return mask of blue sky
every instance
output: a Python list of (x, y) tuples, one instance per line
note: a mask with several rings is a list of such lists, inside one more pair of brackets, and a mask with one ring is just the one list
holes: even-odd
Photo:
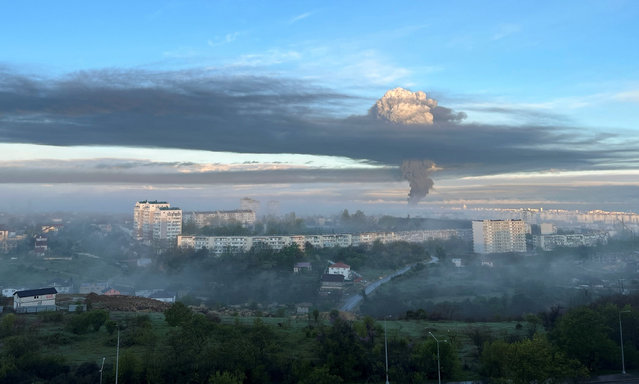
[[(310, 142), (322, 142), (324, 135), (296, 142), (295, 119), (313, 120), (306, 130), (331, 130), (334, 124), (361, 130), (345, 118), (364, 115), (387, 90), (397, 87), (424, 91), (440, 105), (468, 116), (461, 124), (445, 131), (452, 142), (466, 130), (483, 129), (477, 140), (485, 140), (489, 131), (506, 138), (503, 148), (514, 151), (533, 142), (535, 150), (579, 148), (579, 155), (571, 152), (536, 165), (532, 160), (509, 167), (497, 167), (504, 159), (486, 160), (482, 153), (456, 162), (453, 155), (411, 152), (410, 156), (432, 160), (443, 169), (435, 175), (435, 190), (422, 204), (469, 200), (478, 192), (469, 188), (467, 179), (489, 192), (496, 175), (504, 174), (504, 180), (518, 180), (513, 190), (500, 188), (480, 198), (541, 205), (545, 200), (527, 198), (529, 188), (559, 189), (554, 183), (539, 184), (539, 172), (569, 172), (576, 182), (599, 188), (624, 187), (624, 194), (603, 202), (616, 209), (632, 209), (637, 200), (628, 203), (625, 190), (638, 187), (631, 177), (615, 178), (615, 171), (632, 172), (638, 168), (635, 147), (639, 109), (639, 3), (634, 1), (438, 2), (269, 2), (247, 1), (34, 2), (0, 4), (0, 88), (11, 102), (0, 113), (0, 141), (6, 149), (0, 157), (2, 173), (34, 173), (29, 180), (7, 177), (4, 186), (13, 193), (36, 183), (44, 168), (63, 174), (76, 172), (78, 155), (101, 167), (136, 172), (152, 169), (159, 174), (207, 172), (233, 162), (227, 153), (239, 153), (246, 171), (260, 171), (266, 168), (338, 168), (364, 161), (385, 169), (399, 166), (399, 157), (355, 150), (325, 141), (337, 149), (308, 148)], [(291, 126), (260, 138), (267, 146), (245, 145), (241, 137), (257, 131), (240, 129), (235, 138), (218, 128), (207, 140), (223, 137), (219, 145), (186, 142), (174, 144), (181, 151), (136, 155), (139, 146), (171, 148), (171, 140), (150, 143), (119, 131), (107, 137), (116, 124), (127, 125), (130, 132), (139, 124), (158, 124), (136, 114), (135, 108), (109, 110), (109, 121), (98, 120), (112, 105), (86, 110), (55, 112), (62, 97), (74, 92), (74, 100), (82, 99), (78, 89), (91, 89), (91, 97), (101, 100), (100, 92), (128, 89), (122, 102), (136, 105), (140, 89), (180, 90), (175, 94), (193, 92), (193, 84), (208, 82), (222, 95), (261, 96), (261, 100), (252, 100), (253, 114), (269, 109), (267, 129), (280, 120)], [(405, 204), (408, 184), (400, 178), (383, 183), (377, 175), (349, 192), (339, 187), (338, 178), (296, 179), (290, 175), (250, 189), (250, 178), (227, 182), (244, 186), (244, 193), (264, 200), (295, 197), (301, 204), (315, 192), (330, 206), (384, 207)], [(71, 177), (61, 193), (60, 184), (43, 177), (52, 198), (73, 195), (73, 186), (83, 193), (98, 181)], [(154, 198), (182, 183), (156, 185), (151, 178), (147, 184), (118, 181), (132, 195), (154, 192)], [(206, 125), (191, 128), (194, 121), (167, 120), (167, 126), (144, 128), (161, 136), (173, 125), (191, 135), (200, 134)], [(249, 166), (243, 157), (258, 152), (322, 155), (312, 165), (285, 154), (266, 159), (259, 157)], [(293, 108), (275, 107), (265, 97), (273, 94), (294, 105), (291, 97), (302, 94), (305, 99)], [(19, 95), (18, 80), (26, 80), (42, 95), (54, 90), (49, 97)], [(214, 152), (199, 158), (200, 168), (177, 163), (192, 163), (193, 156), (184, 152), (193, 146)], [(44, 166), (42, 158), (62, 160), (50, 144), (65, 147), (70, 161)], [(139, 112), (170, 97), (156, 93), (140, 102)], [(186, 193), (175, 196), (186, 207), (195, 197)], [(20, 154), (27, 153), (26, 144), (39, 154), (30, 161)], [(221, 196), (220, 204), (231, 204), (236, 195)], [(92, 156), (86, 153), (87, 146), (105, 148)], [(571, 193), (566, 202), (588, 201)], [(366, 134), (366, 145), (377, 149), (370, 133)], [(563, 201), (554, 194), (547, 203), (560, 205)], [(200, 191), (209, 188), (206, 183), (191, 181)], [(227, 130), (233, 131), (233, 119), (222, 121)], [(535, 176), (527, 178), (506, 176), (513, 173)], [(127, 202), (113, 198), (112, 208)], [(46, 130), (31, 129), (33, 125), (47, 126)], [(614, 160), (601, 153), (616, 153)], [(428, 142), (429, 130), (420, 139)], [(217, 122), (214, 111), (207, 118)], [(461, 144), (453, 150), (466, 152)], [(532, 136), (520, 134), (530, 128)], [(181, 111), (194, 111), (186, 104)]]

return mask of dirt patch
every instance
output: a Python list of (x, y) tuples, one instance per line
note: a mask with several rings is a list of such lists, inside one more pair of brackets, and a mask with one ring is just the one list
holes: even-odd
[(149, 312), (163, 312), (172, 305), (153, 299), (133, 296), (119, 295), (110, 296), (102, 295), (98, 295), (94, 293), (91, 293), (86, 295), (85, 302), (91, 309), (104, 309), (110, 311), (115, 311), (136, 312), (140, 311)]

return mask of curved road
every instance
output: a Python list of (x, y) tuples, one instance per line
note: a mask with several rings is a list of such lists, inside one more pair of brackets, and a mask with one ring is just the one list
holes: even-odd
[[(378, 280), (366, 286), (364, 289), (365, 294), (368, 295), (380, 286), (385, 283), (389, 281), (394, 277), (401, 275), (405, 273), (418, 263), (414, 263), (406, 266), (381, 279)], [(363, 296), (361, 294), (357, 294), (347, 299), (346, 301), (340, 308), (341, 311), (351, 311), (363, 300)], [(431, 255), (431, 260), (425, 264), (437, 263), (440, 260), (436, 257)]]

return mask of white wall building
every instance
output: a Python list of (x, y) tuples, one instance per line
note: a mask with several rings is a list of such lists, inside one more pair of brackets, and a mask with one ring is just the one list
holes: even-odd
[(526, 235), (528, 226), (523, 220), (485, 220), (481, 221), (472, 221), (474, 252), (482, 254), (495, 253), (522, 252), (526, 252)]
[(540, 248), (545, 251), (549, 251), (559, 247), (563, 247), (574, 248), (582, 246), (589, 247), (593, 247), (602, 244), (607, 244), (608, 240), (608, 233), (597, 233), (595, 234), (569, 234), (561, 235), (557, 234), (545, 235), (539, 235), (533, 236), (533, 243), (536, 248)]
[(554, 224), (550, 223), (541, 223), (540, 225), (540, 229), (541, 235), (547, 235), (554, 234), (558, 231), (557, 230)]
[(154, 212), (153, 227), (153, 240), (173, 240), (177, 239), (177, 236), (181, 234), (182, 228), (182, 213), (181, 209), (174, 207), (162, 207)]
[(339, 262), (338, 262), (329, 266), (328, 270), (328, 274), (333, 275), (340, 275), (344, 276), (344, 279), (349, 279), (350, 273), (350, 266), (346, 264)]
[(219, 211), (192, 212), (185, 216), (186, 221), (192, 222), (199, 227), (208, 226), (216, 226), (223, 225), (235, 222), (239, 223), (245, 226), (255, 224), (256, 220), (256, 216), (255, 211), (248, 209), (239, 209), (241, 210)]
[(276, 250), (280, 250), (285, 247), (296, 244), (304, 251), (307, 243), (317, 248), (334, 247), (344, 247), (366, 245), (379, 241), (383, 243), (388, 243), (396, 241), (421, 242), (436, 239), (448, 239), (454, 237), (467, 237), (463, 232), (467, 230), (424, 230), (422, 231), (390, 232), (371, 232), (356, 234), (293, 235), (271, 236), (210, 236), (178, 235), (177, 240), (177, 246), (199, 249), (205, 248), (216, 254), (243, 252), (250, 250), (254, 246), (264, 246)]
[(136, 202), (134, 209), (134, 236), (139, 240), (156, 240), (175, 239), (181, 233), (182, 225), (182, 211), (178, 208), (171, 208), (169, 203), (162, 201), (148, 201), (144, 201)]
[(55, 306), (55, 302), (57, 291), (55, 288), (42, 288), (40, 289), (17, 291), (13, 294), (14, 300), (14, 304), (13, 306), (14, 310), (25, 307), (46, 306)]

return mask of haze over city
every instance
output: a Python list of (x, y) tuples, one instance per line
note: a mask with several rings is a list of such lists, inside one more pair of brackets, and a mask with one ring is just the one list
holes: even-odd
[(639, 5), (630, 1), (546, 2), (525, 4), (506, 2), (461, 6), (415, 2), (351, 4), (336, 2), (277, 3), (187, 2), (11, 4), (0, 13), (0, 189), (4, 197), (0, 211), (68, 210), (129, 212), (132, 200), (168, 199), (186, 209), (236, 208), (239, 196), (279, 201), (284, 212), (318, 213), (345, 208), (418, 215), (438, 207), (532, 207), (634, 211), (638, 202), (638, 137), (639, 71), (635, 41)]
[(0, 384), (56, 383), (285, 384), (393, 383), (626, 384), (639, 379), (639, 2), (631, 0), (503, 1), (269, 1), (241, 0), (73, 1), (0, 2)]

